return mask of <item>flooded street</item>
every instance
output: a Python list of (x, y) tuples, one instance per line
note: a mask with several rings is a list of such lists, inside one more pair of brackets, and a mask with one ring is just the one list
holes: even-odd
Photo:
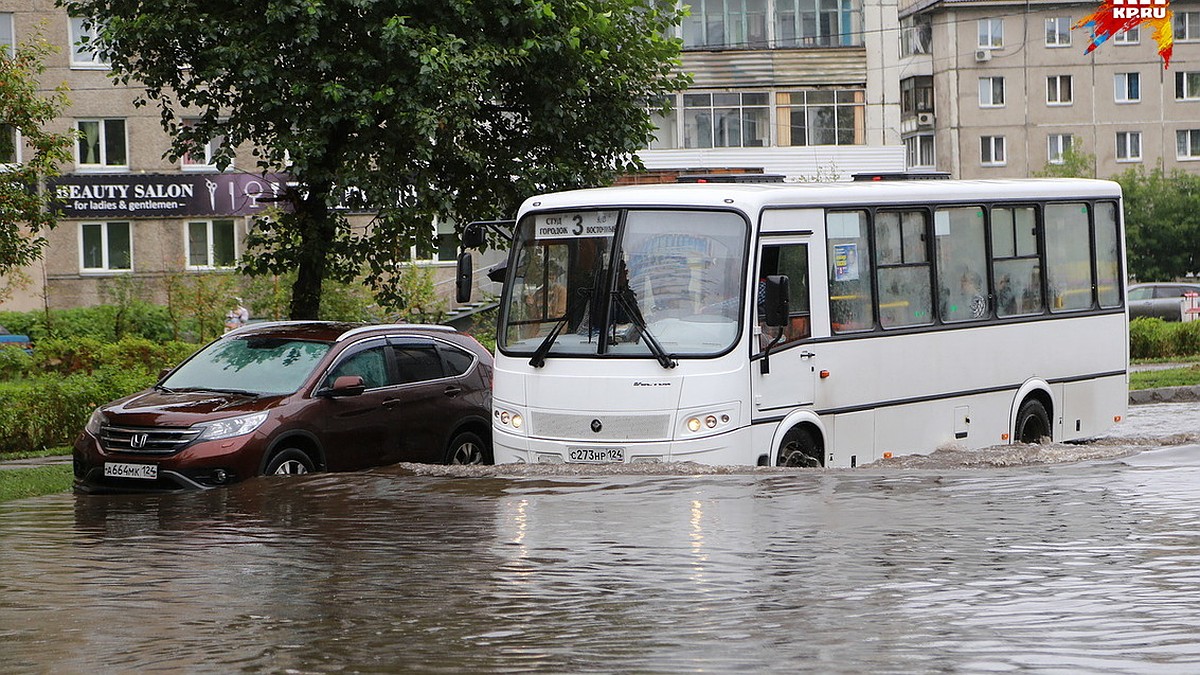
[(362, 473), (261, 480), (202, 494), (151, 496), (54, 496), (0, 504), (0, 668), (5, 672), (65, 672), (146, 670), (541, 672), (815, 671), (820, 672), (1195, 672), (1200, 666), (1200, 421), (1195, 403), (1133, 407), (1129, 422), (1094, 444), (955, 453), (844, 470), (728, 470), (683, 466), (618, 472), (561, 467), (430, 469), (402, 466)]

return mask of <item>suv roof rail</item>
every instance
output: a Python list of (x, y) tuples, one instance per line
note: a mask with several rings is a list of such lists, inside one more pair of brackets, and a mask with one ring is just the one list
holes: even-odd
[(341, 341), (359, 333), (379, 330), (408, 330), (417, 329), (451, 333), (458, 332), (454, 327), (437, 324), (422, 324), (402, 323), (400, 324), (373, 324), (361, 326), (347, 331), (338, 337), (336, 341)]

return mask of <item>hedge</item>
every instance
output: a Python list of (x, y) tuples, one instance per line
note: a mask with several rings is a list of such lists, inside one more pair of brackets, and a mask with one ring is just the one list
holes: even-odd
[(1200, 355), (1200, 321), (1186, 322), (1167, 322), (1157, 318), (1138, 318), (1130, 321), (1130, 358), (1137, 359), (1184, 358)]
[(162, 369), (174, 366), (196, 350), (198, 345), (174, 342), (157, 344), (143, 338), (126, 338), (114, 343), (105, 343), (89, 338), (67, 340), (50, 338), (39, 343), (32, 357), (16, 347), (0, 349), (0, 372), (11, 381), (0, 383), (0, 453), (38, 450), (71, 444), (97, 406), (133, 393), (152, 385)]

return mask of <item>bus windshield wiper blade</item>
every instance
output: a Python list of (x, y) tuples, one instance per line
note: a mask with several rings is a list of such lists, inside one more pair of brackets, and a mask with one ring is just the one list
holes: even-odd
[(615, 296), (617, 301), (625, 310), (630, 320), (641, 332), (649, 349), (664, 369), (671, 369), (679, 365), (671, 356), (667, 354), (661, 345), (649, 330), (640, 311), (624, 292), (615, 292)]
[(540, 368), (544, 366), (546, 356), (555, 341), (568, 321), (568, 315), (564, 315), (555, 325), (549, 334), (543, 339), (529, 361), (531, 367)]

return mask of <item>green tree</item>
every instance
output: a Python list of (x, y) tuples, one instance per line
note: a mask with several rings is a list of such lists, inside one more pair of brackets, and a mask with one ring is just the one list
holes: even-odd
[(1062, 161), (1056, 164), (1048, 162), (1042, 170), (1032, 173), (1036, 177), (1092, 178), (1097, 177), (1095, 156), (1072, 145), (1063, 152)]
[[(291, 318), (315, 318), (319, 311), (321, 283), (326, 279), (345, 281), (365, 267), (383, 302), (395, 293), (394, 274), (413, 244), (428, 245), (435, 217), (456, 222), (510, 215), (523, 198), (540, 190), (604, 184), (616, 173), (638, 168), (634, 153), (648, 144), (653, 134), (652, 112), (665, 112), (669, 93), (685, 88), (689, 78), (677, 71), (680, 41), (666, 37), (682, 12), (667, 0), (197, 0), (59, 0), (73, 15), (91, 17), (98, 29), (94, 48), (110, 62), (117, 81), (145, 85), (146, 100), (159, 106), (164, 127), (176, 137), (171, 154), (176, 157), (218, 136), (227, 139), (215, 162), (226, 167), (236, 146), (249, 144), (263, 170), (283, 167), (297, 186), (284, 192), (280, 215), (260, 221), (243, 269), (253, 274), (297, 272), (290, 309)], [(340, 206), (378, 214), (366, 232), (351, 230)], [(199, 120), (186, 128), (179, 121), (184, 115)]]
[[(55, 50), (38, 32), (33, 38), (18, 45), (11, 56), (0, 48), (0, 163), (19, 162), (5, 165), (0, 172), (0, 275), (8, 275), (38, 259), (46, 243), (41, 233), (54, 227), (57, 215), (50, 195), (41, 188), (45, 179), (59, 175), (59, 164), (69, 161), (74, 137), (72, 132), (53, 133), (46, 128), (68, 105), (66, 85), (62, 85), (48, 92), (40, 90), (39, 78), (45, 70), (44, 59)], [(19, 154), (15, 143), (18, 137), (16, 131), (24, 146)]]
[(1169, 173), (1158, 167), (1149, 172), (1139, 168), (1126, 171), (1113, 178), (1123, 187), (1128, 267), (1130, 276), (1142, 281), (1171, 280), (1200, 270), (1200, 177), (1180, 170)]

